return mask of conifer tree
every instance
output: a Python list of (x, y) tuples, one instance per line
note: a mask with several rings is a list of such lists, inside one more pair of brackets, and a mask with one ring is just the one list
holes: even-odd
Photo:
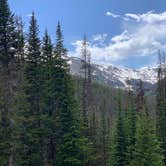
[(20, 140), (21, 142), (21, 158), (19, 162), (20, 165), (29, 165), (33, 166), (38, 165), (38, 166), (43, 165), (43, 155), (42, 150), (43, 142), (42, 142), (44, 130), (42, 125), (41, 122), (41, 61), (40, 44), (40, 40), (38, 36), (39, 31), (38, 28), (37, 21), (36, 21), (34, 13), (32, 13), (29, 30), (28, 39), (28, 43), (26, 59), (25, 67), (24, 71), (23, 90), (22, 97), (24, 97), (24, 102), (23, 100), (24, 105), (22, 111), (19, 112), (20, 119), (22, 120), (21, 125), (21, 132), (22, 132)]
[(165, 58), (165, 54), (162, 54), (159, 50), (159, 58), (158, 75), (158, 82), (157, 95), (156, 102), (157, 100), (156, 115), (157, 115), (156, 126), (157, 129), (156, 130), (158, 138), (161, 143), (161, 147), (163, 151), (164, 157), (164, 163), (166, 166), (166, 129), (165, 131), (166, 127), (166, 94), (166, 67)]
[(134, 153), (133, 160), (129, 161), (129, 165), (134, 166), (145, 166), (143, 165), (152, 166), (163, 166), (163, 159), (162, 151), (160, 147), (160, 144), (157, 138), (156, 133), (154, 122), (154, 121), (150, 116), (148, 113), (148, 110), (146, 110), (145, 105), (144, 93), (143, 90), (142, 85), (142, 81), (140, 81), (139, 91), (138, 98), (137, 100), (141, 100), (138, 103), (139, 105), (138, 109), (138, 113), (136, 127), (136, 135)]
[(144, 109), (139, 112), (139, 113), (137, 121), (136, 136), (136, 141), (133, 160), (130, 161), (129, 165), (132, 166), (146, 166), (144, 165), (151, 166), (164, 166), (163, 161), (163, 157), (161, 148), (156, 135), (154, 124), (152, 120), (147, 114), (147, 113)]
[(6, 0), (0, 0), (0, 43), (1, 47), (0, 48), (0, 59), (1, 63), (8, 66), (12, 59), (13, 60), (15, 55), (17, 51), (17, 33), (14, 20), (14, 16), (11, 12), (9, 8), (8, 1)]
[(115, 129), (114, 133), (114, 137), (113, 144), (114, 144), (112, 150), (112, 161), (111, 161), (113, 166), (125, 166), (126, 164), (126, 140), (125, 129), (124, 112), (123, 112), (121, 100), (121, 96), (120, 91), (118, 97), (117, 101), (118, 109), (117, 109)]
[(66, 50), (63, 45), (63, 37), (62, 35), (60, 23), (58, 23), (57, 30), (57, 34), (55, 52), (56, 64), (55, 62), (56, 68), (55, 67), (56, 73), (56, 82), (55, 82), (57, 93), (56, 104), (59, 117), (59, 125), (60, 123), (59, 132), (59, 140), (57, 150), (58, 151), (57, 158), (57, 166), (79, 166), (83, 165), (85, 159), (84, 157), (85, 145), (85, 141), (84, 137), (81, 136), (78, 113), (79, 113), (77, 104), (74, 95), (73, 85), (71, 77), (69, 73), (69, 69), (66, 61), (64, 56), (66, 55)]
[(14, 20), (14, 16), (10, 10), (7, 0), (0, 0), (0, 80), (1, 78), (0, 85), (0, 93), (1, 98), (0, 107), (0, 148), (0, 162), (2, 166), (8, 165), (10, 163), (11, 165), (14, 161), (14, 139), (13, 137), (14, 133), (13, 133), (15, 125), (14, 119), (13, 114), (14, 116), (14, 101), (13, 99), (15, 94), (15, 90), (16, 88), (14, 82), (16, 81), (15, 78), (16, 74), (17, 74), (15, 62), (15, 56), (18, 50), (18, 44), (17, 33)]
[(136, 126), (136, 111), (134, 101), (134, 95), (131, 94), (133, 93), (129, 90), (128, 98), (128, 102), (126, 110), (125, 119), (125, 127), (126, 143), (126, 159), (127, 163), (132, 160), (134, 156), (134, 155), (133, 151), (134, 153), (135, 142)]
[(110, 153), (109, 154), (110, 146), (110, 128), (108, 121), (111, 119), (107, 118), (105, 117), (107, 117), (106, 108), (105, 100), (104, 99), (104, 103), (103, 103), (101, 111), (102, 111), (101, 116), (100, 124), (99, 133), (99, 137), (98, 135), (99, 139), (99, 155), (100, 153), (99, 161), (98, 165), (103, 166), (108, 166), (109, 162), (107, 161), (109, 161)]
[(42, 109), (42, 122), (44, 126), (45, 134), (44, 139), (43, 137), (44, 145), (43, 149), (45, 164), (48, 165), (54, 165), (56, 162), (56, 156), (57, 150), (56, 152), (57, 137), (57, 133), (58, 129), (57, 124), (57, 110), (55, 104), (56, 106), (56, 89), (54, 89), (54, 85), (56, 82), (56, 78), (54, 74), (55, 74), (56, 70), (55, 58), (53, 55), (53, 47), (51, 39), (46, 29), (45, 34), (45, 35), (43, 39), (42, 52), (42, 70), (41, 68), (42, 74), (42, 79), (43, 81), (41, 82), (42, 86), (42, 104), (43, 102)]

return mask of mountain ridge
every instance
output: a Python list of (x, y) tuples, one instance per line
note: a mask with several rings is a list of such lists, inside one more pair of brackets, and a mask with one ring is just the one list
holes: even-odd
[[(111, 85), (112, 87), (125, 89), (130, 87), (131, 89), (136, 90), (137, 88), (138, 83), (142, 80), (144, 84), (144, 88), (147, 90), (153, 90), (155, 86), (156, 88), (157, 78), (157, 67), (144, 67), (139, 69), (135, 69), (124, 67), (119, 67), (114, 65), (104, 66), (105, 65), (92, 64), (92, 76), (94, 80), (100, 83), (108, 85)], [(69, 64), (70, 64), (71, 72), (74, 75), (81, 75), (81, 59), (80, 59), (76, 57), (70, 57)]]

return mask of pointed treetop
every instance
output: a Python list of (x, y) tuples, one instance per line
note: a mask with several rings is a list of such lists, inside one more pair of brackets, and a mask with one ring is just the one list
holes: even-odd
[(63, 37), (61, 27), (60, 21), (58, 21), (56, 33), (56, 38), (57, 44), (61, 43), (61, 45), (63, 41)]
[[(0, 14), (5, 14), (10, 15), (11, 13), (8, 2), (8, 0), (0, 0)], [(6, 13), (3, 13), (4, 12)]]
[(50, 59), (52, 56), (52, 50), (53, 48), (51, 39), (48, 33), (47, 29), (46, 28), (45, 33), (43, 40), (43, 52), (44, 56), (47, 56), (45, 57), (47, 60)]

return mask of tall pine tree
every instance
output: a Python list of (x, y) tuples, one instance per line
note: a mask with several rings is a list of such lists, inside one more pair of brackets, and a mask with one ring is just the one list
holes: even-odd
[(156, 99), (157, 103), (156, 112), (157, 118), (156, 122), (157, 134), (158, 138), (161, 143), (161, 147), (163, 151), (164, 157), (164, 163), (166, 166), (166, 129), (165, 131), (166, 127), (166, 75), (165, 71), (166, 69), (165, 54), (162, 54), (159, 50), (159, 58), (158, 75), (158, 82), (157, 95)]
[(127, 164), (133, 159), (134, 155), (135, 140), (136, 138), (135, 139), (136, 129), (136, 114), (137, 114), (134, 101), (134, 96), (130, 90), (129, 89), (128, 96), (128, 102), (126, 110), (125, 119), (125, 127), (126, 143), (126, 158)]
[(79, 166), (83, 165), (85, 158), (84, 159), (85, 143), (85, 139), (81, 135), (79, 121), (79, 114), (78, 107), (76, 101), (74, 97), (74, 93), (72, 79), (69, 73), (69, 68), (65, 59), (66, 51), (63, 44), (63, 37), (62, 35), (60, 23), (58, 23), (57, 30), (57, 34), (55, 52), (56, 64), (55, 62), (56, 68), (55, 67), (56, 72), (56, 81), (55, 83), (57, 92), (56, 105), (58, 111), (60, 128), (59, 126), (59, 143), (57, 148), (58, 152), (57, 157), (57, 166)]
[(57, 126), (58, 111), (57, 110), (56, 105), (56, 101), (57, 97), (56, 96), (56, 88), (55, 90), (56, 77), (55, 75), (56, 71), (55, 56), (53, 56), (53, 47), (51, 39), (46, 29), (45, 34), (45, 35), (43, 39), (42, 52), (42, 70), (41, 68), (42, 74), (42, 79), (43, 81), (41, 82), (42, 88), (42, 123), (44, 126), (45, 135), (43, 139), (44, 143), (44, 149), (43, 147), (44, 152), (42, 152), (46, 155), (44, 155), (45, 165), (55, 165), (56, 161), (56, 152), (57, 154), (56, 148), (58, 136), (58, 132), (59, 126)]
[(138, 113), (136, 127), (136, 136), (134, 152), (133, 159), (129, 161), (129, 165), (134, 166), (145, 166), (143, 165), (152, 166), (163, 166), (163, 158), (162, 151), (160, 147), (160, 144), (157, 138), (156, 133), (154, 122), (154, 121), (150, 116), (147, 109), (145, 107), (145, 102), (143, 89), (142, 85), (142, 81), (140, 81), (138, 99), (136, 100), (141, 100), (137, 102), (138, 104)]
[(26, 96), (25, 97), (24, 103), (27, 107), (23, 108), (22, 112), (18, 113), (20, 114), (18, 115), (22, 117), (21, 128), (22, 133), (20, 139), (22, 148), (21, 155), (20, 165), (25, 165), (29, 166), (29, 165), (33, 166), (38, 165), (38, 166), (43, 165), (43, 150), (42, 152), (43, 140), (42, 141), (44, 129), (41, 123), (41, 116), (42, 112), (41, 107), (41, 62), (40, 41), (38, 34), (39, 32), (37, 22), (34, 13), (32, 13), (29, 30), (28, 38), (28, 42), (26, 60), (24, 72), (23, 90), (22, 97)]
[(125, 166), (126, 164), (126, 140), (125, 129), (124, 112), (122, 108), (121, 96), (121, 92), (119, 92), (118, 99), (117, 98), (117, 103), (118, 107), (116, 115), (116, 121), (114, 134), (114, 138), (113, 145), (114, 143), (112, 150), (112, 161), (111, 161), (113, 166)]
[(14, 155), (15, 151), (13, 133), (15, 125), (14, 118), (14, 97), (15, 93), (16, 85), (15, 86), (17, 72), (15, 62), (15, 56), (18, 50), (18, 42), (17, 33), (15, 25), (14, 16), (10, 10), (7, 0), (0, 0), (0, 77), (1, 81), (0, 86), (0, 96), (1, 100), (0, 105), (0, 152), (0, 161), (1, 165), (5, 165), (12, 164), (14, 161)]

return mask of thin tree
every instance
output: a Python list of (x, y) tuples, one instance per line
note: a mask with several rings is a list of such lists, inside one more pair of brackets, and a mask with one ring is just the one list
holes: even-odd
[(161, 143), (161, 147), (163, 151), (164, 157), (164, 163), (166, 166), (166, 129), (165, 131), (166, 125), (166, 92), (166, 69), (165, 58), (165, 54), (160, 51), (159, 52), (159, 59), (158, 74), (158, 78), (157, 95), (156, 99), (157, 103), (156, 114), (157, 118), (156, 123), (156, 128), (158, 138)]

